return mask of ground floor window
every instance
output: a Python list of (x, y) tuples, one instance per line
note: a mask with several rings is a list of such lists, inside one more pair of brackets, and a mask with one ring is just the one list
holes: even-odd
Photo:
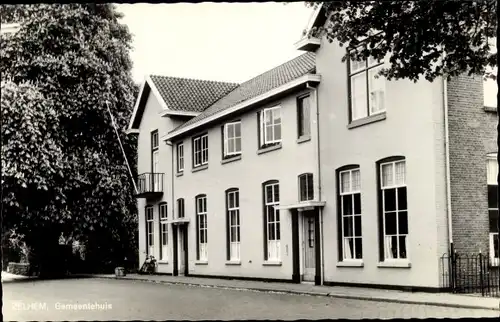
[(146, 247), (146, 251), (148, 255), (154, 255), (154, 208), (150, 206), (149, 206), (145, 208), (146, 216), (146, 240), (147, 244)]
[(207, 201), (205, 195), (201, 195), (196, 197), (196, 206), (197, 228), (197, 241), (198, 239), (197, 259), (201, 261), (207, 261), (208, 259), (207, 231)]
[(266, 248), (266, 259), (272, 261), (279, 261), (281, 252), (280, 243), (280, 212), (278, 208), (279, 204), (279, 183), (276, 181), (272, 181), (264, 184), (264, 212), (265, 210), (264, 219), (265, 224)]
[(239, 198), (239, 192), (237, 189), (233, 189), (226, 192), (227, 204), (227, 212), (228, 234), (228, 246), (229, 253), (228, 259), (232, 261), (240, 261), (240, 221)]
[(490, 249), (490, 260), (492, 265), (499, 266), (498, 233), (499, 233), (498, 228), (499, 215), (498, 206), (498, 186), (497, 182), (498, 170), (498, 163), (496, 157), (496, 153), (488, 154), (487, 161), (487, 178), (488, 200), (489, 231)]

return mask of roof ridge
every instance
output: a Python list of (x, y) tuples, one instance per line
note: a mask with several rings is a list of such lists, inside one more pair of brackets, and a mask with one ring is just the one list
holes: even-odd
[(195, 81), (208, 82), (224, 84), (233, 85), (240, 85), (240, 83), (234, 82), (229, 82), (214, 80), (204, 79), (200, 79), (185, 77), (169, 76), (153, 74), (150, 74), (147, 76), (152, 77), (158, 77), (176, 79), (180, 80)]

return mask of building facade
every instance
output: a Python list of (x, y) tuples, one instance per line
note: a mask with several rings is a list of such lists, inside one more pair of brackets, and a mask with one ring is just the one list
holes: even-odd
[[(454, 250), (489, 253), (493, 264), (498, 264), (496, 191), (496, 109), (483, 108), (482, 79), (463, 76), (451, 80), (387, 81), (373, 75), (389, 61), (341, 62), (345, 50), (337, 44), (314, 38), (305, 38), (296, 45), (306, 53), (242, 84), (236, 84), (155, 76), (147, 78), (139, 95), (128, 131), (138, 136), (138, 192), (140, 265), (148, 254), (159, 259), (157, 272), (178, 275), (221, 276), (344, 285), (348, 284), (436, 290), (442, 287), (441, 256)], [(309, 27), (325, 23), (318, 9)]]

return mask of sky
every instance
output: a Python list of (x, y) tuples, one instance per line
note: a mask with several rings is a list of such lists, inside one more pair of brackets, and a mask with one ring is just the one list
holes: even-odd
[(134, 35), (133, 50), (131, 57), (134, 63), (133, 76), (137, 82), (143, 82), (145, 74), (155, 74), (170, 76), (233, 82), (243, 82), (303, 53), (294, 49), (294, 43), (301, 39), (303, 29), (307, 26), (312, 10), (301, 3), (271, 3), (205, 3), (193, 4), (189, 3), (167, 4), (119, 4), (117, 9), (126, 15), (122, 20)]
[[(261, 3), (207, 3), (196, 4), (188, 3), (164, 4), (117, 4), (118, 10), (125, 14), (121, 22), (127, 24), (134, 38), (131, 55), (134, 65), (132, 73), (136, 83), (142, 83), (146, 75), (154, 74), (159, 75), (241, 83), (289, 60), (303, 53), (294, 49), (294, 43), (300, 40), (303, 30), (307, 25), (313, 10), (300, 1), (286, 4), (273, 2)], [(491, 80), (485, 83), (485, 106), (496, 106), (497, 84)]]

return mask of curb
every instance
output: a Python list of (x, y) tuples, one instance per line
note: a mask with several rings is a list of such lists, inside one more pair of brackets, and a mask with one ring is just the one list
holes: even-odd
[(312, 296), (317, 296), (337, 298), (383, 302), (406, 304), (423, 305), (445, 307), (471, 309), (478, 309), (498, 311), (500, 310), (500, 304), (498, 308), (493, 308), (490, 306), (472, 305), (468, 305), (448, 303), (444, 303), (425, 301), (421, 301), (398, 299), (393, 299), (381, 297), (376, 297), (352, 295), (337, 294), (305, 291), (288, 290), (278, 289), (273, 290), (264, 288), (254, 287), (240, 287), (230, 286), (212, 285), (208, 284), (171, 281), (164, 281), (127, 277), (126, 278), (109, 276), (110, 277), (100, 276), (93, 276), (94, 278), (139, 281), (159, 284), (172, 285), (184, 285), (198, 287), (223, 289), (236, 290), (241, 290), (279, 294), (288, 294)]

